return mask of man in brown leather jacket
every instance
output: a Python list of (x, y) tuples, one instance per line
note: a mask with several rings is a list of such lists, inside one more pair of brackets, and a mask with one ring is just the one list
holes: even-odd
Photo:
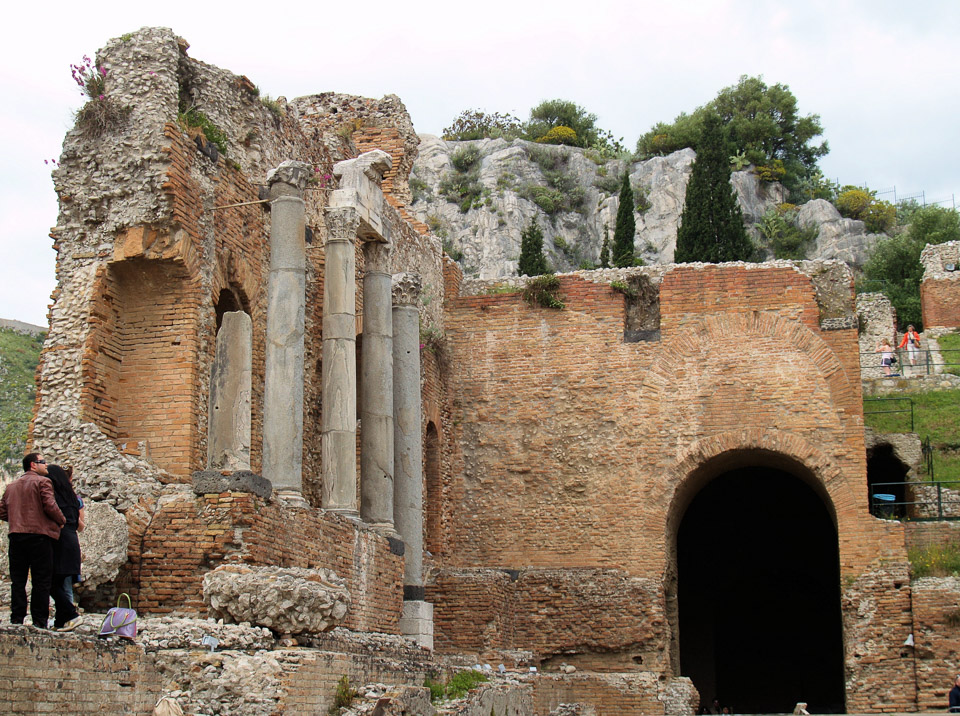
[(27, 601), (25, 589), (28, 571), (31, 575), (32, 590), (30, 608), (34, 626), (46, 629), (49, 612), (49, 599), (52, 575), (54, 542), (58, 540), (65, 518), (55, 501), (52, 483), (47, 476), (46, 461), (38, 453), (30, 453), (23, 458), (24, 475), (8, 485), (0, 501), (0, 520), (9, 521), (9, 567), (11, 582), (11, 624), (22, 624), (26, 614)]

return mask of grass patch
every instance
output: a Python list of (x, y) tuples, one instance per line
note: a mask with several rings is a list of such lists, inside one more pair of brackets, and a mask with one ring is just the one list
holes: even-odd
[(960, 334), (946, 334), (937, 339), (945, 365), (944, 372), (950, 373), (956, 375), (960, 375)]
[(889, 412), (882, 414), (865, 414), (865, 424), (878, 432), (910, 432), (909, 400), (913, 400), (914, 416), (914, 431), (923, 438), (929, 437), (934, 451), (934, 478), (941, 482), (960, 482), (960, 422), (957, 418), (960, 413), (960, 390), (944, 390), (901, 394), (895, 401), (873, 401), (868, 399), (864, 401), (865, 413), (872, 411), (893, 411), (902, 410), (906, 412)]
[(559, 278), (553, 274), (545, 274), (532, 279), (528, 282), (522, 292), (523, 299), (532, 306), (536, 305), (545, 308), (561, 310), (566, 306), (558, 295), (560, 284)]
[(432, 702), (445, 699), (457, 699), (463, 697), (468, 692), (480, 684), (489, 681), (488, 677), (481, 672), (472, 669), (455, 673), (445, 684), (428, 676), (424, 681), (424, 686), (430, 689)]
[(960, 573), (960, 545), (953, 543), (942, 545), (931, 545), (927, 547), (908, 550), (908, 558), (911, 564), (913, 578), (956, 576)]

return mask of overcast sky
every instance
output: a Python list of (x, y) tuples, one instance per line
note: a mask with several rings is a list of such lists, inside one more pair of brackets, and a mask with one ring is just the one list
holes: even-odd
[(148, 26), (168, 26), (190, 43), (191, 57), (248, 76), (265, 93), (289, 98), (331, 90), (376, 98), (393, 92), (402, 98), (419, 133), (439, 133), (464, 108), (509, 112), (525, 120), (531, 107), (551, 97), (573, 100), (598, 116), (598, 124), (633, 148), (638, 137), (655, 124), (702, 105), (743, 75), (762, 75), (767, 84), (784, 83), (796, 94), (801, 114), (819, 114), (831, 151), (820, 163), (828, 178), (884, 191), (895, 187), (899, 196), (925, 191), (928, 201), (947, 200), (960, 191), (957, 128), (960, 111), (960, 2), (819, 1), (779, 3), (772, 0), (539, 2), (490, 0), (480, 3), (396, 1), (337, 2), (203, 3), (172, 0), (141, 6), (134, 2), (61, 3), (33, 0), (8, 7), (0, 33), (7, 58), (0, 68), (0, 137), (2, 142), (0, 184), (0, 316), (43, 325), (54, 278), (55, 255), (48, 233), (57, 220), (57, 202), (45, 160), (59, 157), (64, 134), (83, 99), (70, 76), (70, 64), (96, 52), (110, 38)]

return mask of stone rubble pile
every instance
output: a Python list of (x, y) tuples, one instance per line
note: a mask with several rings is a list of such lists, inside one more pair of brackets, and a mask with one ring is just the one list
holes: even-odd
[(82, 574), (84, 591), (95, 589), (99, 585), (114, 581), (121, 567), (126, 563), (128, 555), (128, 524), (124, 516), (108, 503), (90, 500), (85, 502), (85, 512), (86, 528), (78, 534), (83, 557)]
[(205, 575), (203, 582), (204, 601), (208, 605), (211, 616), (235, 623), (247, 623), (268, 628), (278, 634), (322, 633), (338, 625), (346, 615), (351, 599), (344, 580), (331, 570), (296, 568), (262, 567), (228, 564), (219, 567)]

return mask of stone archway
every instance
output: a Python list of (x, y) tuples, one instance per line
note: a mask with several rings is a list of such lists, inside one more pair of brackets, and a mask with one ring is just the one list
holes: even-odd
[(824, 713), (844, 711), (844, 672), (837, 528), (830, 499), (812, 472), (791, 458), (765, 450), (747, 449), (721, 454), (693, 471), (678, 494), (672, 513), (672, 570), (667, 586), (668, 609), (672, 627), (675, 670), (694, 681), (707, 707), (715, 700), (739, 713), (790, 712), (798, 701), (808, 701), (812, 712)]

